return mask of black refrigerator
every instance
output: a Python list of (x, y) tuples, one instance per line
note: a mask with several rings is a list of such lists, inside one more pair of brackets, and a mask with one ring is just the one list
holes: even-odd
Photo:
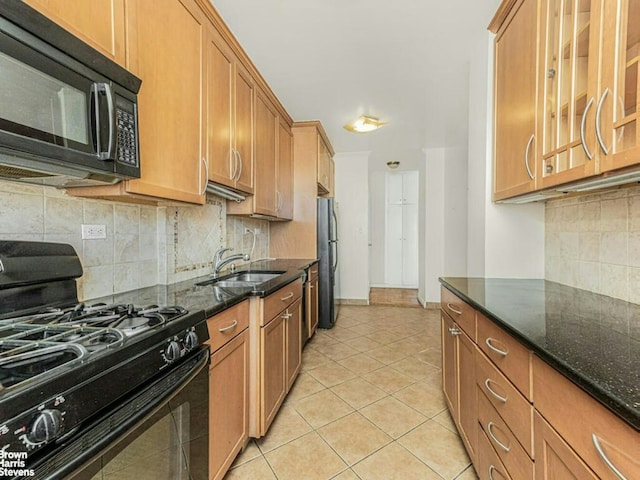
[(329, 329), (334, 326), (338, 316), (336, 273), (338, 262), (338, 246), (337, 217), (333, 198), (317, 198), (317, 216), (318, 220), (317, 231), (317, 256), (319, 260), (319, 290), (318, 294), (319, 310), (319, 328)]

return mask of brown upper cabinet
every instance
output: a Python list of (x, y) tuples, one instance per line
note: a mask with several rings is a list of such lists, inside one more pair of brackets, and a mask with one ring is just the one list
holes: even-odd
[(499, 200), (532, 191), (535, 187), (536, 163), (536, 106), (537, 34), (538, 0), (524, 0), (513, 12), (503, 28), (498, 32), (495, 43), (495, 141), (494, 200)]
[(74, 0), (23, 0), (28, 4), (115, 62), (126, 68), (128, 67), (127, 60), (126, 28), (125, 22), (128, 0), (96, 0), (81, 2)]
[(494, 200), (501, 200), (544, 189), (571, 190), (571, 185), (589, 179), (637, 170), (640, 160), (640, 142), (638, 127), (638, 59), (640, 55), (640, 3), (635, 1), (573, 0), (504, 0), (489, 28), (497, 33), (495, 48), (495, 139)]
[[(90, 7), (77, 7), (65, 1), (32, 0), (33, 5), (140, 77), (142, 85), (138, 99), (141, 167), (141, 178), (113, 185), (67, 189), (71, 195), (156, 204), (165, 200), (203, 205), (208, 180), (252, 196), (250, 203), (258, 207), (247, 212), (285, 220), (287, 214), (278, 211), (292, 195), (283, 189), (289, 182), (276, 181), (279, 141), (279, 123), (290, 130), (292, 120), (210, 3), (205, 0), (168, 0), (160, 2), (133, 0), (95, 0)], [(112, 25), (105, 29), (112, 39), (91, 24), (94, 18), (110, 18)], [(281, 168), (285, 173), (293, 167), (284, 163)], [(102, 8), (110, 14), (98, 15)], [(108, 45), (115, 50), (109, 55)]]
[(254, 106), (254, 83), (253, 79), (215, 28), (210, 27), (210, 37), (207, 44), (207, 115), (206, 148), (208, 164), (208, 179), (212, 181), (248, 194), (254, 193), (253, 164)]

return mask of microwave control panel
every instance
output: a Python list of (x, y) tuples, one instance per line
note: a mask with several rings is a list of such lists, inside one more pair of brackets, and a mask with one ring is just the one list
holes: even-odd
[(138, 137), (136, 108), (134, 104), (117, 97), (116, 108), (117, 134), (117, 162), (135, 167), (139, 167), (138, 148)]

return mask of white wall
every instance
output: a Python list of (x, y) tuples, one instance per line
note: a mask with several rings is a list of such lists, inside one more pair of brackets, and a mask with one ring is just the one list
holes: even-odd
[(334, 156), (335, 168), (335, 200), (338, 206), (339, 260), (338, 272), (340, 289), (338, 298), (343, 299), (368, 302), (369, 294), (369, 249), (368, 245), (369, 227), (369, 171), (368, 164), (369, 152), (357, 152), (353, 153), (339, 153)]
[(493, 100), (492, 82), (493, 72), (493, 35), (488, 32), (482, 32), (475, 47), (477, 51), (470, 65), (469, 110), (468, 228), (467, 250), (468, 254), (468, 275), (475, 276), (514, 278), (544, 278), (544, 204), (509, 205), (492, 203), (491, 198), (493, 179), (492, 122)]

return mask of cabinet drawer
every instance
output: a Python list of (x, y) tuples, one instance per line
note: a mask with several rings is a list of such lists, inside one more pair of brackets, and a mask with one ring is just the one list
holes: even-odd
[(477, 383), (481, 391), (511, 430), (529, 456), (534, 459), (533, 452), (532, 423), (533, 407), (519, 392), (514, 386), (484, 355), (480, 350), (476, 349)]
[(483, 430), (504, 465), (511, 476), (516, 479), (533, 479), (534, 471), (533, 461), (528, 456), (505, 422), (498, 414), (484, 394), (478, 393), (478, 419)]
[(454, 294), (444, 287), (441, 287), (441, 309), (445, 312), (458, 324), (469, 337), (476, 341), (476, 319), (475, 310), (469, 305)]
[(208, 343), (211, 347), (211, 353), (215, 351), (248, 327), (249, 319), (249, 301), (246, 300), (208, 319), (207, 324), (210, 338)]
[(301, 297), (302, 291), (302, 281), (300, 278), (283, 287), (264, 299), (263, 309), (263, 313), (261, 321), (261, 325), (265, 325), (279, 313), (288, 307), (299, 298)]
[(309, 276), (308, 280), (313, 280), (318, 277), (318, 264), (315, 264), (308, 268), (308, 276)]
[[(539, 412), (571, 447), (601, 479), (640, 478), (640, 433), (626, 423), (561, 374), (537, 357), (533, 359), (533, 385), (534, 405)], [(623, 476), (618, 477), (612, 472), (615, 467)]]
[(505, 467), (492, 447), (489, 440), (480, 426), (478, 424), (478, 447), (477, 464), (474, 465), (477, 473), (481, 480), (512, 480), (512, 477), (509, 476)]
[(531, 352), (525, 347), (495, 323), (480, 313), (477, 313), (477, 343), (480, 348), (518, 389), (525, 397), (531, 400)]

